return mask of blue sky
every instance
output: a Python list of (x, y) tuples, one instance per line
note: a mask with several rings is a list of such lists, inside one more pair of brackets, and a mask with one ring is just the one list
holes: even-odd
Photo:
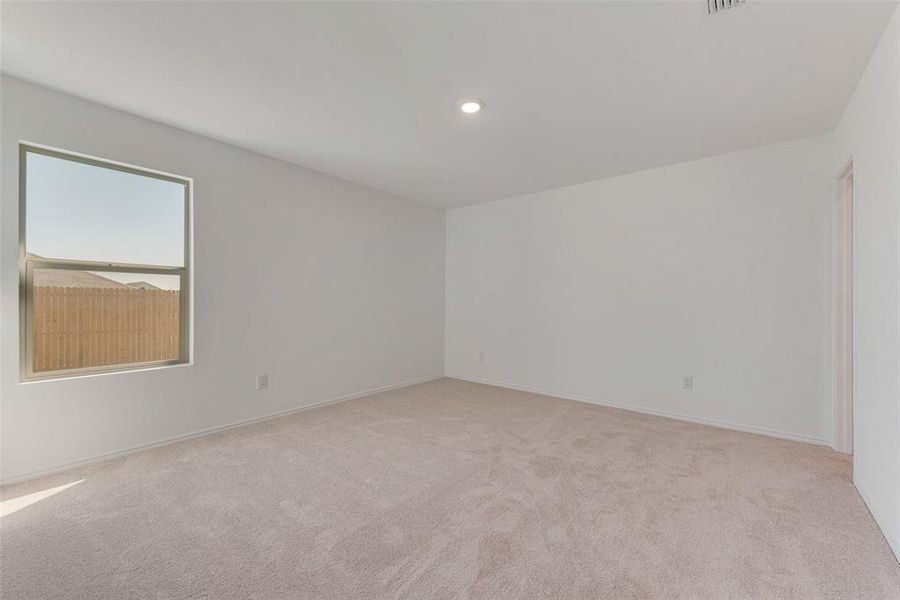
[[(94, 261), (184, 266), (184, 188), (183, 184), (108, 169), (34, 153), (27, 153), (26, 251), (43, 257)], [(151, 275), (117, 274), (114, 278), (123, 282), (144, 280), (154, 284), (163, 283), (165, 288), (171, 288), (171, 278), (156, 278)]]

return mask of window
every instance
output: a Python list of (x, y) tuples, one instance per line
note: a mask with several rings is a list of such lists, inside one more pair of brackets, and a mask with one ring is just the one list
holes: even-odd
[(24, 144), (20, 145), (20, 259), (21, 369), (23, 381), (86, 373), (118, 371), (153, 365), (187, 363), (189, 345), (190, 210), (191, 180), (65, 152)]

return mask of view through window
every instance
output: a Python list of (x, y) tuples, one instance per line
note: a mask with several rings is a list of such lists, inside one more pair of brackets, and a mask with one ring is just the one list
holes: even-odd
[(23, 336), (22, 353), (23, 379), (35, 379), (82, 372), (119, 370), (150, 364), (187, 362), (188, 345), (188, 250), (190, 180), (53, 150), (23, 145), (20, 153), (22, 174), (21, 221), (22, 250), (21, 260)]

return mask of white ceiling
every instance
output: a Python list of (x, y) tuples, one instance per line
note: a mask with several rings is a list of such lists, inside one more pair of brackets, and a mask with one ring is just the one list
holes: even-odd
[[(111, 3), (2, 3), (3, 72), (424, 203), (447, 207), (477, 203), (827, 131), (834, 127), (895, 6), (893, 2), (770, 2), (752, 0), (737, 8), (710, 17), (704, 0), (678, 2), (512, 3)], [(457, 99), (474, 95), (485, 100), (486, 110), (473, 118), (456, 110)]]

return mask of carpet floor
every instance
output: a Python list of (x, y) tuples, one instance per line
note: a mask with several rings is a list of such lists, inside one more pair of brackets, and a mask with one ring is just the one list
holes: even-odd
[[(900, 599), (900, 567), (852, 484), (849, 459), (828, 449), (466, 382), (442, 379), (225, 431), (2, 489), (7, 512), (0, 520), (0, 594), (8, 600), (165, 598), (256, 599), (482, 598), (486, 599), (667, 598), (716, 599), (783, 598)], [(47, 496), (26, 506), (24, 501), (40, 492)]]

